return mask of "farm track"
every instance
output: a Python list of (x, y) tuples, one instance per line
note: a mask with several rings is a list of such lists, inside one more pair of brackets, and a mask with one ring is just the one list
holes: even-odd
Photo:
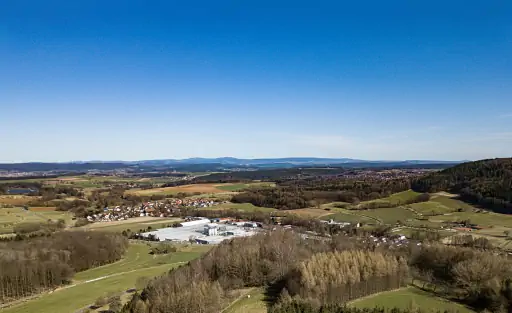
[[(113, 277), (127, 274), (143, 270), (158, 268), (172, 265), (185, 264), (188, 262), (176, 262), (174, 263), (164, 264), (127, 271), (106, 275), (91, 279), (77, 282), (73, 284), (56, 288), (56, 289), (41, 293), (28, 297), (11, 302), (0, 305), (0, 309), (4, 309), (21, 304), (27, 301), (33, 300), (44, 296), (82, 285)], [(90, 304), (85, 307), (80, 308), (77, 312), (81, 312), (85, 308), (90, 306)], [(106, 265), (106, 266), (113, 265), (115, 263)]]
[(223, 309), (220, 313), (224, 313), (232, 307), (238, 302), (244, 298), (254, 290), (256, 288), (250, 288), (244, 292), (238, 297), (230, 303), (227, 307)]

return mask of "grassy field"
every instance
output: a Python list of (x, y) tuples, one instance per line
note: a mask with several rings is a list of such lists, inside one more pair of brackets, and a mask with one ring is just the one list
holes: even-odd
[(304, 218), (318, 218), (323, 219), (327, 216), (329, 216), (333, 215), (333, 213), (329, 211), (323, 209), (313, 208), (307, 208), (303, 209), (300, 209), (288, 211), (289, 212)]
[(119, 233), (125, 230), (129, 229), (132, 231), (138, 231), (141, 229), (147, 229), (150, 225), (152, 229), (164, 228), (177, 221), (182, 221), (178, 218), (169, 218), (138, 217), (122, 221), (106, 222), (94, 223), (83, 226), (82, 229), (99, 230), (109, 232), (117, 232)]
[(74, 278), (74, 281), (79, 282), (110, 275), (122, 272), (128, 272), (139, 269), (159, 266), (167, 264), (185, 262), (197, 258), (203, 253), (209, 250), (212, 246), (204, 245), (198, 245), (184, 246), (180, 248), (179, 252), (162, 255), (153, 255), (149, 254), (150, 246), (146, 243), (132, 243), (129, 248), (124, 258), (118, 262), (77, 273)]
[(48, 221), (50, 219), (56, 221), (60, 219), (64, 219), (68, 225), (72, 224), (72, 219), (73, 217), (71, 213), (59, 211), (37, 211), (25, 210), (22, 208), (0, 208), (0, 234), (7, 234), (13, 232), (13, 228), (16, 224), (23, 223), (33, 223), (38, 222), (40, 223)]
[(277, 209), (272, 208), (260, 207), (252, 205), (254, 204), (248, 203), (226, 203), (228, 204), (223, 204), (216, 206), (211, 207), (211, 209), (235, 209), (240, 211), (249, 212), (259, 211), (266, 212), (272, 212), (276, 210)]
[(264, 300), (264, 291), (260, 288), (255, 288), (246, 292), (242, 293), (241, 297), (235, 301), (228, 307), (221, 312), (223, 313), (263, 313), (267, 312), (267, 308), (266, 304)]
[(365, 201), (361, 203), (363, 204), (365, 203), (376, 202), (390, 203), (396, 205), (404, 204), (406, 201), (411, 200), (421, 194), (411, 190), (406, 190), (408, 191), (405, 191), (393, 194), (387, 197), (369, 201)]
[(443, 299), (421, 290), (415, 287), (411, 287), (393, 291), (385, 292), (359, 299), (355, 300), (348, 305), (352, 307), (363, 308), (381, 307), (386, 308), (400, 307), (398, 308), (406, 309), (412, 306), (429, 310), (438, 311), (452, 311), (462, 313), (470, 313), (475, 312), (470, 309), (460, 304)]
[(134, 189), (132, 190), (128, 190), (127, 193), (141, 196), (160, 195), (174, 195), (181, 192), (186, 193), (221, 193), (227, 191), (220, 189), (221, 187), (225, 188), (228, 186), (232, 186), (235, 184), (191, 184), (189, 185), (184, 185), (173, 187), (155, 188), (138, 190)]
[(142, 196), (143, 195), (147, 196), (152, 195), (174, 195), (181, 192), (186, 193), (196, 193), (207, 194), (224, 193), (238, 191), (252, 187), (261, 186), (259, 187), (266, 186), (271, 187), (276, 185), (274, 183), (262, 182), (256, 182), (254, 183), (220, 183), (198, 184), (194, 184), (184, 185), (172, 187), (156, 188), (146, 189), (136, 189), (128, 190), (127, 193), (134, 194)]
[(380, 200), (398, 204), (400, 203), (402, 204), (406, 201), (412, 200), (416, 198), (420, 193), (410, 190), (406, 190), (408, 191), (405, 191), (393, 194), (388, 197), (380, 199)]
[(446, 215), (431, 217), (430, 220), (440, 222), (444, 221), (448, 221), (453, 222), (461, 220), (470, 220), (471, 222), (483, 227), (493, 227), (497, 226), (508, 227), (512, 227), (512, 215), (493, 213), (484, 211), (479, 213), (475, 212), (456, 212)]
[(414, 219), (418, 216), (416, 214), (405, 208), (401, 207), (395, 207), (393, 208), (381, 208), (373, 210), (368, 210), (362, 211), (358, 214), (364, 214), (364, 216), (375, 218), (379, 220), (385, 224), (395, 224), (398, 220), (403, 221), (410, 219)]
[(217, 186), (218, 189), (226, 191), (241, 191), (248, 188), (255, 187), (274, 187), (276, 183), (262, 182), (258, 182), (254, 183), (249, 183), (243, 184), (245, 183), (237, 184), (226, 184), (228, 185)]
[(111, 293), (118, 293), (134, 287), (138, 278), (143, 277), (154, 277), (164, 274), (172, 268), (179, 266), (184, 262), (191, 260), (204, 253), (208, 246), (194, 246), (188, 251), (174, 253), (168, 256), (162, 256), (154, 257), (149, 254), (149, 247), (144, 244), (132, 244), (129, 249), (125, 258), (119, 262), (79, 273), (75, 277), (75, 284), (42, 296), (19, 305), (2, 310), (3, 313), (72, 313), (79, 309), (91, 304), (99, 297)]
[(447, 207), (452, 209), (457, 210), (461, 208), (465, 210), (471, 210), (475, 208), (471, 205), (462, 201), (455, 199), (451, 197), (434, 195), (431, 199), (431, 202), (436, 202), (441, 204)]
[(358, 211), (354, 210), (350, 211), (342, 211), (323, 216), (320, 218), (323, 220), (328, 220), (332, 219), (335, 221), (339, 222), (358, 223), (375, 223), (376, 221), (377, 220), (364, 216), (358, 215)]
[(456, 211), (458, 209), (456, 209), (452, 207), (445, 206), (445, 205), (439, 202), (433, 201), (429, 201), (427, 202), (415, 203), (407, 206), (416, 212), (423, 215), (437, 215), (449, 213)]

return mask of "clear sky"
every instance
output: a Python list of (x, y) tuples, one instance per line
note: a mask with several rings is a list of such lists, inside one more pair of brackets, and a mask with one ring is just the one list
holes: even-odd
[(435, 0), (431, 1), (221, 1), (49, 1), (2, 0), (0, 7), (0, 162), (92, 160), (124, 160), (231, 156), (244, 158), (306, 156), (376, 159), (474, 159), (512, 156), (512, 1)]

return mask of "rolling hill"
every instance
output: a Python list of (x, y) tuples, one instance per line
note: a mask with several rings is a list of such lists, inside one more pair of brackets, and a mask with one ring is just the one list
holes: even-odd
[(502, 158), (498, 159), (490, 159), (460, 164), (442, 171), (436, 172), (416, 180), (412, 183), (412, 187), (415, 191), (424, 192), (432, 192), (447, 191), (453, 193), (459, 194), (462, 200), (480, 205), (483, 207), (499, 213), (512, 213), (512, 158)]

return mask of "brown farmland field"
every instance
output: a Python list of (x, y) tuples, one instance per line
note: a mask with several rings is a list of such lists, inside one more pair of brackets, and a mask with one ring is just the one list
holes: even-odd
[(191, 184), (189, 185), (185, 185), (173, 187), (157, 188), (148, 189), (144, 190), (140, 190), (128, 191), (130, 193), (140, 195), (169, 194), (176, 194), (180, 192), (189, 193), (193, 193), (197, 192), (202, 193), (223, 193), (227, 192), (218, 188), (224, 186), (233, 185), (231, 184)]
[(22, 206), (27, 204), (31, 201), (37, 200), (41, 197), (34, 196), (14, 195), (1, 195), (0, 198), (0, 204), (4, 204), (18, 206)]
[(29, 210), (35, 212), (41, 212), (56, 211), (56, 207), (30, 207)]

